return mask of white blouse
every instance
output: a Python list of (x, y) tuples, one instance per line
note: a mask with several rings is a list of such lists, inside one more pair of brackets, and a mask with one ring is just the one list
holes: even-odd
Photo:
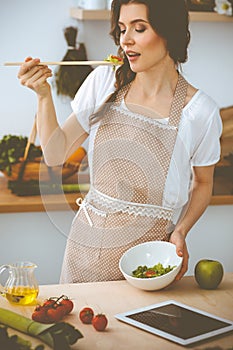
[[(189, 191), (193, 166), (209, 166), (217, 163), (220, 157), (220, 138), (222, 130), (222, 121), (219, 113), (219, 109), (215, 102), (206, 94), (199, 89), (189, 102), (183, 109), (179, 127), (178, 134), (173, 153), (165, 187), (163, 202), (163, 206), (174, 209), (173, 223), (177, 223), (182, 210), (189, 198)], [(72, 108), (77, 117), (78, 121), (86, 132), (90, 133), (89, 117), (93, 113), (105, 102), (108, 96), (114, 92), (115, 74), (111, 66), (100, 66), (91, 72), (79, 89), (74, 99), (71, 103)], [(92, 168), (92, 158), (95, 133), (90, 134), (88, 154), (90, 169)], [(158, 120), (163, 123), (168, 123), (168, 118)], [(123, 100), (122, 107), (127, 109)], [(98, 124), (95, 129), (97, 130)]]

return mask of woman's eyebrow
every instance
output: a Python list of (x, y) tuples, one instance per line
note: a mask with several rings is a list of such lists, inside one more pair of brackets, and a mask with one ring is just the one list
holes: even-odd
[[(134, 24), (140, 22), (147, 23), (148, 25), (149, 22), (143, 19), (142, 19), (138, 18), (140, 19), (135, 19), (131, 21), (130, 20), (130, 24)], [(118, 21), (119, 26), (120, 25), (124, 25), (124, 23), (120, 21)]]

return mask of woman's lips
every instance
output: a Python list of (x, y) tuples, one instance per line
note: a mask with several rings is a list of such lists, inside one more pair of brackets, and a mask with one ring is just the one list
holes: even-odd
[(139, 53), (132, 51), (126, 51), (126, 54), (129, 61), (132, 62), (136, 61), (140, 55)]

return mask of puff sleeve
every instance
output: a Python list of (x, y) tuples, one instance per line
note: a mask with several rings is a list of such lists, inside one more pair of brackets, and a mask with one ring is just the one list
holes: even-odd
[(72, 109), (76, 116), (83, 129), (89, 134), (90, 129), (89, 120), (91, 114), (95, 113), (98, 109), (105, 101), (110, 94), (114, 92), (115, 75), (113, 70), (111, 66), (99, 66), (90, 73), (77, 92), (71, 104)]

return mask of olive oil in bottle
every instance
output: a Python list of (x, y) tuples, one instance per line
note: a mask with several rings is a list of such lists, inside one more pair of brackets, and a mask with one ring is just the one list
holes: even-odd
[(13, 303), (20, 305), (26, 305), (35, 303), (36, 299), (38, 295), (38, 289), (22, 286), (18, 286), (7, 290), (5, 294), (6, 299), (10, 302)]

